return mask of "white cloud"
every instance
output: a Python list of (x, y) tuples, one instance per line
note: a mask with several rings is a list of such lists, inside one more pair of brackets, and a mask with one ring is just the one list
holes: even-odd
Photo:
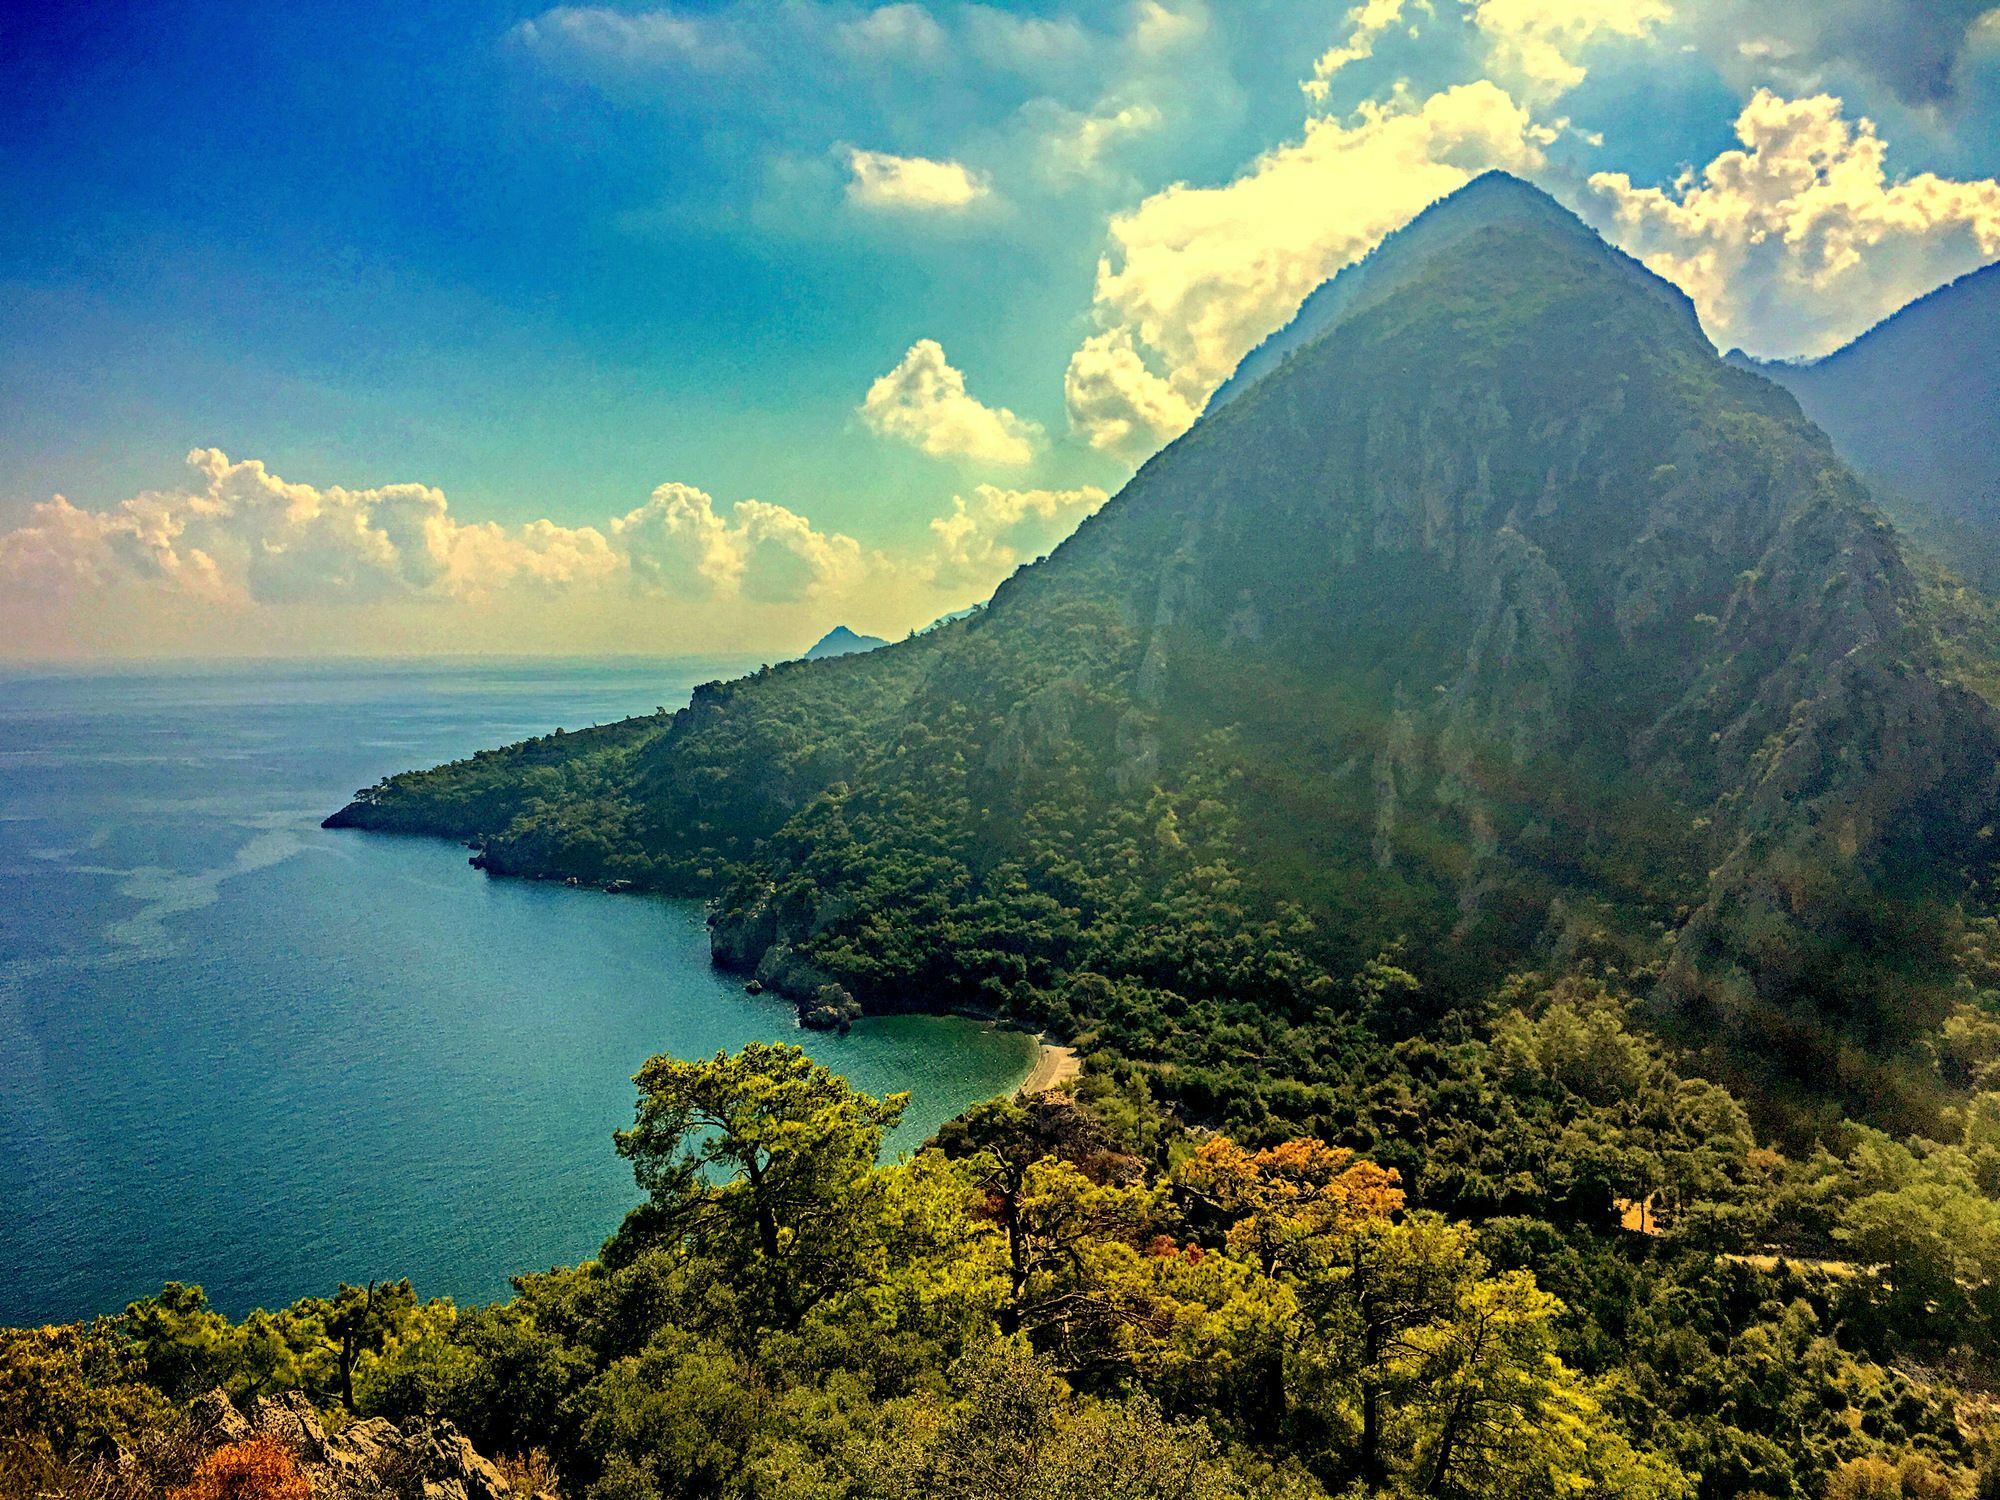
[(189, 453), (190, 485), (178, 491), (149, 491), (106, 511), (85, 511), (59, 496), (31, 510), (26, 524), (0, 536), (0, 582), (15, 589), (72, 598), (135, 585), (234, 611), (298, 604), (378, 603), (398, 599), (478, 601), (510, 589), (564, 590), (612, 585), (688, 598), (738, 597), (769, 604), (813, 598), (856, 582), (872, 564), (854, 538), (818, 530), (804, 516), (765, 501), (741, 500), (723, 517), (706, 493), (678, 483), (660, 486), (646, 504), (599, 527), (561, 525), (545, 519), (515, 527), (457, 521), (440, 491), (423, 485), (323, 489), (284, 480), (256, 460), (233, 462), (215, 449)]
[(744, 548), (728, 522), (716, 514), (710, 494), (681, 483), (665, 483), (657, 487), (645, 504), (610, 522), (610, 531), (627, 559), (635, 584), (655, 591), (701, 598), (737, 591), (744, 569)]
[(943, 585), (974, 583), (989, 589), (1025, 560), (1045, 552), (1108, 499), (1105, 491), (1091, 486), (1067, 490), (1010, 490), (983, 483), (975, 488), (972, 499), (954, 495), (951, 513), (932, 519), (929, 524), (936, 541), (931, 567), (933, 580)]
[(735, 529), (742, 537), (741, 595), (756, 602), (772, 604), (836, 593), (858, 582), (869, 565), (858, 542), (844, 534), (819, 532), (807, 518), (783, 506), (756, 500), (743, 500), (734, 504)]
[(959, 162), (918, 157), (905, 157), (872, 150), (851, 149), (848, 157), (851, 176), (845, 191), (849, 202), (868, 209), (913, 212), (957, 212), (992, 195), (989, 181)]
[(1042, 113), (1051, 117), (1041, 136), (1043, 165), (1048, 176), (1058, 182), (1069, 179), (1102, 179), (1106, 174), (1110, 155), (1121, 145), (1156, 131), (1165, 120), (1162, 111), (1151, 102), (1102, 103), (1092, 111), (1072, 111), (1042, 100)]
[(1673, 7), (1664, 0), (1463, 0), (1471, 12), (1471, 20), (1488, 42), (1489, 64), (1504, 79), (1518, 84), (1530, 98), (1552, 99), (1576, 87), (1587, 76), (1579, 54), (1601, 40), (1640, 41), (1674, 17)]
[(561, 6), (517, 24), (508, 34), (514, 43), (541, 55), (586, 58), (630, 68), (688, 67), (706, 71), (723, 71), (755, 65), (755, 53), (724, 19), (659, 11), (629, 13), (602, 8)]
[(943, 27), (924, 6), (911, 3), (886, 4), (839, 25), (838, 36), (852, 53), (873, 58), (930, 63), (944, 56), (949, 42)]
[(886, 555), (780, 505), (752, 499), (721, 506), (701, 488), (663, 483), (640, 505), (599, 525), (567, 526), (545, 519), (519, 526), (455, 519), (441, 491), (422, 485), (323, 489), (282, 479), (257, 461), (234, 462), (214, 449), (189, 454), (189, 482), (181, 489), (150, 491), (104, 511), (81, 509), (58, 495), (0, 538), (0, 615), (60, 643), (67, 621), (85, 621), (103, 650), (157, 650), (233, 621), (224, 638), (254, 649), (281, 639), (334, 649), (381, 620), (388, 641), (436, 640), (504, 620), (500, 649), (546, 649), (556, 640), (616, 641), (614, 621), (727, 619), (739, 633), (764, 621), (856, 610), (916, 623), (993, 586), (1020, 564), (1049, 550), (1108, 498), (1101, 488), (1015, 490), (982, 482), (930, 520), (922, 538)]
[(1331, 78), (1343, 68), (1372, 56), (1376, 42), (1390, 29), (1401, 22), (1406, 0), (1363, 0), (1347, 13), (1348, 37), (1323, 52), (1314, 62), (1314, 77), (1301, 85), (1310, 99), (1323, 100), (1328, 95)]
[(727, 518), (717, 512), (711, 495), (692, 486), (670, 482), (657, 487), (645, 504), (610, 522), (611, 538), (636, 587), (682, 598), (741, 597), (764, 603), (790, 602), (834, 593), (856, 580), (867, 566), (861, 546), (850, 536), (818, 531), (806, 517), (779, 505), (752, 499), (735, 502)]
[(592, 526), (565, 527), (544, 518), (510, 529), (491, 522), (458, 523), (447, 520), (444, 591), (454, 597), (476, 599), (516, 585), (562, 588), (601, 581), (618, 574), (625, 561), (614, 551), (603, 532)]
[(1313, 118), (1301, 139), (1265, 154), (1233, 181), (1218, 188), (1170, 187), (1110, 222), (1111, 247), (1098, 266), (1094, 312), (1100, 328), (1073, 356), (1065, 382), (1071, 424), (1097, 447), (1136, 456), (1182, 431), (1246, 353), (1290, 317), (1311, 290), (1430, 203), (1491, 167), (1527, 172), (1542, 166), (1542, 149), (1554, 136), (1499, 86), (1483, 81), (1447, 89), (1417, 102), (1405, 96), (1364, 106), (1351, 119)]
[(1201, 403), (1152, 370), (1135, 347), (1132, 329), (1120, 326), (1090, 336), (1069, 360), (1064, 379), (1065, 402), (1072, 427), (1087, 436), (1095, 448), (1136, 457), (1187, 429), (1200, 414)]
[(214, 602), (242, 605), (347, 598), (375, 599), (448, 587), (452, 539), (443, 494), (419, 484), (357, 490), (289, 484), (255, 460), (235, 464), (215, 449), (197, 449), (186, 458), (193, 484), (183, 492), (148, 491), (104, 513), (81, 511), (60, 496), (32, 510), (28, 524), (0, 538), (0, 574), (26, 586), (61, 587), (96, 584), (123, 577), (152, 581)]
[(1035, 78), (1066, 71), (1085, 61), (1093, 49), (1093, 37), (1076, 18), (1064, 16), (1029, 16), (983, 4), (967, 4), (960, 9), (963, 42), (974, 59), (984, 64)]
[(1173, 7), (1158, 0), (1140, 0), (1133, 8), (1131, 39), (1133, 49), (1143, 57), (1154, 57), (1190, 46), (1203, 40), (1209, 31), (1209, 15), (1204, 5), (1192, 2)]
[(1735, 122), (1741, 144), (1665, 189), (1636, 187), (1622, 172), (1593, 175), (1587, 200), (1608, 235), (1693, 296), (1712, 339), (1762, 355), (1814, 355), (1834, 349), (1911, 299), (2000, 254), (2000, 181), (1954, 181), (1927, 172), (1893, 182), (1885, 169), (1886, 148), (1870, 119), (1847, 120), (1841, 100), (1827, 94), (1791, 100), (1760, 89)]
[[(548, 11), (510, 32), (517, 60), (552, 78), (599, 92), (642, 133), (656, 117), (684, 122), (674, 147), (711, 158), (727, 190), (690, 196), (705, 174), (670, 173), (615, 215), (617, 224), (643, 233), (685, 224), (690, 214), (786, 235), (854, 230), (873, 238), (883, 219), (953, 231), (975, 219), (1018, 242), (1045, 244), (1071, 231), (1071, 223), (1016, 208), (1060, 195), (1072, 215), (1086, 203), (1130, 202), (1152, 185), (1176, 149), (1209, 144), (1241, 127), (1246, 114), (1239, 30), (1198, 0), (1065, 0), (1055, 7), (834, 0), (718, 0), (646, 10), (572, 5)], [(1292, 54), (1303, 21), (1287, 16), (1265, 45), (1274, 53)], [(845, 224), (824, 220), (831, 199), (851, 211)]]
[(255, 461), (235, 462), (211, 448), (188, 454), (189, 479), (181, 488), (150, 491), (102, 511), (54, 497), (0, 538), (0, 640), (11, 651), (148, 653), (189, 649), (310, 652), (477, 643), (496, 650), (621, 649), (655, 636), (739, 650), (767, 631), (787, 639), (803, 625), (844, 617), (894, 632), (988, 591), (1021, 563), (1050, 550), (1108, 498), (1102, 488), (1014, 489), (980, 482), (892, 552), (873, 550), (784, 506), (752, 499), (719, 506), (708, 492), (679, 482), (659, 485), (643, 503), (598, 525), (567, 526), (545, 519), (518, 526), (456, 519), (440, 491), (423, 485), (323, 489), (286, 480)]
[(866, 425), (876, 433), (902, 440), (932, 456), (1017, 466), (1031, 462), (1041, 442), (1042, 428), (1007, 409), (987, 407), (968, 393), (964, 374), (950, 365), (940, 344), (926, 338), (912, 345), (896, 368), (874, 381), (858, 409)]

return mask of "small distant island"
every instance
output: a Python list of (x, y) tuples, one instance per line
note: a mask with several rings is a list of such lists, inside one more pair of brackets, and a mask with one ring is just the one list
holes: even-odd
[(889, 643), (883, 638), (860, 634), (843, 625), (837, 625), (799, 658), (803, 660), (814, 660), (872, 651)]

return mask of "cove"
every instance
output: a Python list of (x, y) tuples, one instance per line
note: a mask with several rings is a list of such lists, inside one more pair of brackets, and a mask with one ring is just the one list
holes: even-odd
[(1018, 1084), (1034, 1057), (1030, 1038), (953, 1017), (897, 1016), (865, 1021), (846, 1037), (799, 1031), (791, 1007), (711, 968), (700, 904), (483, 878), (450, 843), (318, 829), (319, 816), (384, 771), (449, 758), (509, 738), (681, 701), (700, 674), (684, 664), (630, 662), (431, 669), (360, 664), (302, 675), (260, 670), (0, 679), (0, 1258), (0, 1324), (37, 1323), (112, 1311), (168, 1279), (199, 1282), (231, 1316), (371, 1277), (410, 1276), (420, 1293), (474, 1302), (506, 1294), (509, 1275), (588, 1257), (637, 1196), (609, 1137), (632, 1113), (631, 1075), (651, 1053), (702, 1056), (755, 1039), (795, 1041), (869, 1093), (912, 1092), (911, 1109), (887, 1149), (910, 1150), (960, 1109)]

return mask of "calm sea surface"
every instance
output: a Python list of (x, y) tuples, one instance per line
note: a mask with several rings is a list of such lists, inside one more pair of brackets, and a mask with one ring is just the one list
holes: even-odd
[(757, 1038), (794, 1040), (871, 1092), (911, 1089), (915, 1099), (891, 1149), (911, 1149), (950, 1115), (1024, 1077), (1033, 1048), (1026, 1038), (955, 1020), (909, 1017), (865, 1022), (845, 1039), (798, 1032), (786, 1003), (753, 996), (710, 968), (699, 905), (483, 878), (452, 843), (319, 830), (318, 820), (383, 773), (457, 757), (483, 747), (684, 702), (692, 685), (741, 664), (623, 661), (222, 668), (0, 676), (0, 1326), (106, 1313), (169, 1279), (198, 1282), (232, 1315), (372, 1277), (411, 1275), (421, 1293), (475, 1301), (505, 1294), (508, 1275), (589, 1256), (637, 1195), (609, 1137), (632, 1111), (630, 1076), (650, 1053), (701, 1056)]

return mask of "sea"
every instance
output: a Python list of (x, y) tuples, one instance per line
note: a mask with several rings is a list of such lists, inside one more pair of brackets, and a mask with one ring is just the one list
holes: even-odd
[(438, 763), (559, 727), (574, 729), (685, 702), (694, 684), (755, 664), (680, 660), (487, 660), (0, 670), (0, 1327), (112, 1314), (169, 1280), (197, 1283), (231, 1316), (372, 1279), (410, 1277), (419, 1294), (476, 1303), (507, 1295), (511, 1275), (588, 1258), (639, 1196), (611, 1133), (632, 1118), (633, 1075), (651, 1054), (702, 1057), (755, 1039), (793, 1041), (868, 1092), (913, 1095), (888, 1154), (912, 1150), (966, 1105), (1016, 1087), (1033, 1062), (1030, 1038), (960, 1018), (899, 1016), (862, 1021), (847, 1037), (800, 1031), (790, 1006), (710, 967), (701, 904), (484, 877), (453, 842), (321, 829), (320, 820), (382, 774)]

